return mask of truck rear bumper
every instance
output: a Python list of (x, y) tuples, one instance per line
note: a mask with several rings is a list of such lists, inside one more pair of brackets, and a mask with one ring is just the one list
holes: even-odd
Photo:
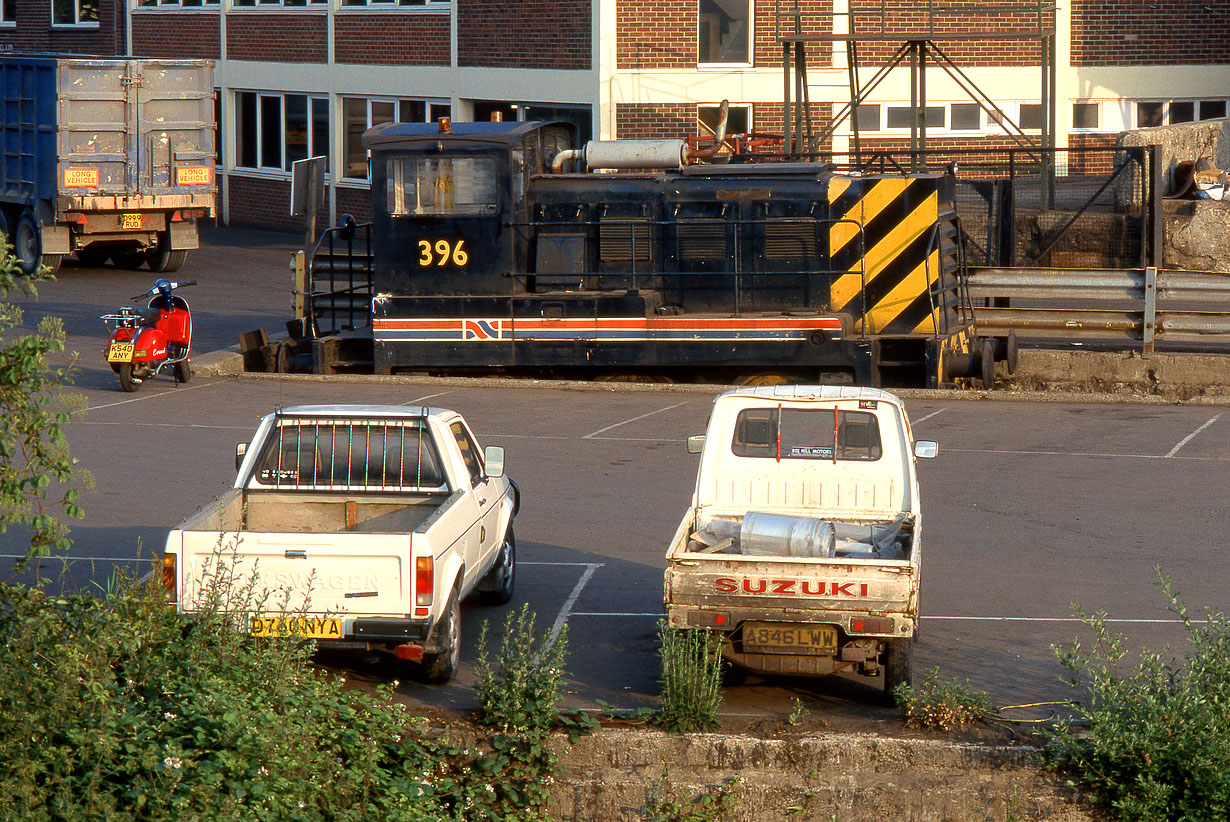
[(351, 634), (354, 639), (375, 642), (401, 643), (410, 642), (422, 642), (426, 640), (429, 632), (429, 624), (425, 622), (386, 618), (356, 618), (352, 624)]

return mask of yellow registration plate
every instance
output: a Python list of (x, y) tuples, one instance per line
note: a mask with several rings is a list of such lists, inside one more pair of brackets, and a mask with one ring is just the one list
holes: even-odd
[(140, 213), (123, 213), (121, 216), (121, 229), (140, 229), (143, 224), (143, 215)]
[(294, 636), (317, 639), (342, 639), (342, 621), (336, 618), (301, 616), (251, 616), (249, 624), (250, 635), (259, 637)]
[(837, 653), (837, 629), (832, 626), (749, 622), (745, 624), (743, 630), (743, 643), (745, 651), (763, 653), (789, 653), (801, 651), (822, 654)]
[(109, 348), (107, 358), (108, 362), (131, 362), (133, 358), (134, 344), (130, 343), (112, 343)]

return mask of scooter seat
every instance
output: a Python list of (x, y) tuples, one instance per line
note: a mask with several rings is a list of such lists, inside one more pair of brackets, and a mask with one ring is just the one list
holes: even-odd
[(142, 308), (137, 310), (140, 320), (141, 325), (153, 325), (157, 323), (160, 318), (161, 314), (160, 310), (156, 308)]

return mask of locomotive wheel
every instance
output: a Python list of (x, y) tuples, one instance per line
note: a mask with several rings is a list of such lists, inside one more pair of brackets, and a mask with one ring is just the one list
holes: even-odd
[(1018, 363), (1018, 343), (1015, 329), (1011, 329), (1005, 341), (1005, 357), (1008, 373), (1010, 376), (1014, 374)]
[(133, 380), (133, 367), (132, 363), (120, 363), (118, 369), (119, 381), (121, 386), (124, 391), (129, 393), (137, 391), (141, 383)]

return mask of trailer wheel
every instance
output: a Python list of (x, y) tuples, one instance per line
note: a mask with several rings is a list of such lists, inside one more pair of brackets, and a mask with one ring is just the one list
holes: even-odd
[(440, 684), (449, 682), (458, 670), (460, 660), (461, 634), (459, 598), (455, 589), (450, 598), (441, 622), (437, 626), (436, 631), (444, 641), (444, 649), (438, 653), (424, 654), (422, 662), (423, 679), (429, 683)]
[(158, 247), (146, 252), (146, 261), (150, 269), (158, 273), (171, 273), (180, 269), (186, 260), (187, 250), (173, 250), (160, 243)]
[(26, 210), (19, 216), (15, 229), (13, 239), (14, 252), (20, 271), (24, 276), (29, 277), (37, 273), (42, 263), (42, 255), (41, 228), (37, 219), (31, 211)]
[(882, 660), (885, 696), (891, 701), (897, 686), (901, 684), (909, 685), (911, 681), (912, 653), (913, 639), (906, 638), (889, 640), (884, 651)]

